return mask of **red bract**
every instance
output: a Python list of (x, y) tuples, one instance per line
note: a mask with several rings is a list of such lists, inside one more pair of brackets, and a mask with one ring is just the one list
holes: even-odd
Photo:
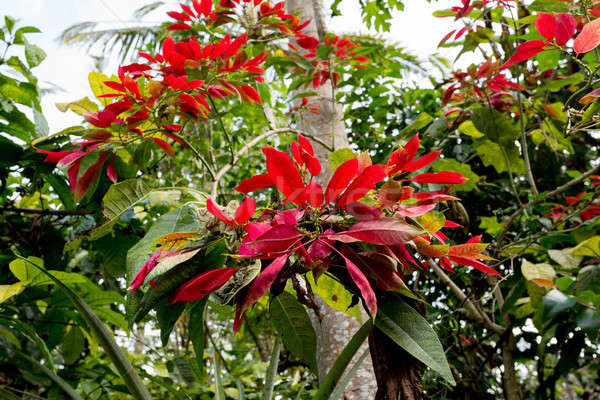
[(177, 302), (189, 302), (198, 300), (207, 296), (219, 288), (231, 278), (237, 269), (235, 268), (227, 267), (208, 271), (199, 275), (182, 285), (177, 289), (169, 300), (168, 304), (173, 304)]
[(207, 199), (207, 210), (212, 214), (218, 219), (228, 225), (233, 227), (237, 226), (241, 226), (248, 222), (254, 213), (256, 209), (256, 203), (251, 198), (247, 197), (241, 205), (236, 210), (234, 219), (231, 219), (225, 215), (225, 214), (219, 207), (211, 198)]
[(544, 51), (544, 47), (547, 46), (545, 42), (541, 40), (532, 40), (523, 43), (517, 47), (515, 52), (500, 68), (500, 70), (509, 68), (516, 64), (520, 62), (525, 61)]
[(536, 21), (536, 27), (541, 36), (551, 41), (555, 39), (557, 45), (562, 46), (567, 43), (570, 38), (575, 34), (576, 22), (572, 15), (565, 13), (554, 14), (540, 13)]
[(135, 291), (143, 284), (145, 280), (147, 275), (156, 267), (159, 257), (160, 258), (162, 251), (158, 251), (152, 255), (148, 261), (144, 264), (138, 273), (134, 278), (130, 284), (129, 288), (131, 292)]
[(305, 188), (302, 178), (297, 168), (287, 154), (269, 147), (262, 149), (266, 156), (266, 160), (267, 172), (273, 183), (285, 197), (289, 201), (302, 206), (304, 202), (303, 196)]

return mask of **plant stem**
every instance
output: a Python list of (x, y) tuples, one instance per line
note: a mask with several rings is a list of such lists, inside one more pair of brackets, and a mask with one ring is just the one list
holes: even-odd
[(209, 164), (195, 147), (193, 147), (191, 143), (186, 139), (181, 136), (180, 135), (180, 139), (191, 149), (194, 154), (202, 163), (206, 168), (209, 174), (213, 180), (215, 179), (215, 175), (210, 165)]
[(210, 95), (207, 95), (213, 109), (214, 114), (216, 115), (224, 135), (225, 136), (228, 143), (231, 157), (231, 158), (232, 163), (234, 158), (234, 154), (233, 143), (231, 137), (225, 127), (220, 113), (218, 111), (214, 102), (214, 101)]
[(273, 392), (275, 383), (275, 379), (277, 374), (277, 368), (279, 363), (279, 359), (281, 347), (281, 338), (277, 336), (273, 345), (270, 362), (266, 373), (264, 387), (261, 399), (264, 400), (271, 400), (273, 396)]

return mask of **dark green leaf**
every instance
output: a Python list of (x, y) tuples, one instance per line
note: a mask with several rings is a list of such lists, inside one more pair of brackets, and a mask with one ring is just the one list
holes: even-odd
[(438, 373), (448, 382), (452, 385), (456, 384), (449, 367), (444, 351), (436, 333), (429, 324), (418, 312), (398, 298), (396, 301), (380, 304), (375, 321), (375, 325), (401, 347), (416, 358)]
[(285, 291), (279, 295), (273, 298), (270, 309), (274, 324), (285, 346), (294, 356), (307, 363), (316, 374), (317, 371), (316, 357), (317, 341), (316, 336), (308, 313), (305, 308), (294, 296)]

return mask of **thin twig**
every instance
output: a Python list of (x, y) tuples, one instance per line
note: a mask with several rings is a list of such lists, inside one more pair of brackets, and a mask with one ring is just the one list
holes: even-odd
[(600, 165), (599, 165), (586, 172), (580, 176), (569, 181), (563, 185), (549, 192), (542, 196), (523, 205), (511, 215), (505, 224), (502, 231), (498, 236), (496, 247), (499, 248), (505, 235), (516, 219), (525, 209), (541, 203), (547, 199), (555, 196), (580, 183), (587, 178), (600, 170)]
[(489, 329), (501, 335), (505, 333), (505, 328), (491, 321), (486, 313), (478, 309), (475, 305), (467, 296), (431, 258), (428, 258), (428, 264), (441, 281), (447, 285), (453, 293), (464, 305), (467, 310), (471, 313), (472, 317)]

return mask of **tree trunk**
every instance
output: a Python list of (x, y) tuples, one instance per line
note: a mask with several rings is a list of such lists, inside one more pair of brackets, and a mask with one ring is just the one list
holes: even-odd
[[(312, 310), (311, 317), (317, 337), (317, 356), (319, 380), (321, 382), (341, 352), (354, 334), (361, 326), (356, 319), (331, 308), (321, 299), (317, 297), (316, 301), (321, 317), (320, 321)], [(343, 110), (341, 105), (333, 103), (333, 89), (329, 82), (317, 89), (315, 95), (309, 98), (310, 106), (319, 106), (319, 115), (306, 112), (300, 116), (299, 128), (316, 136), (335, 150), (341, 148), (349, 146), (343, 119)], [(374, 398), (377, 385), (370, 357), (367, 357), (345, 389), (344, 398), (350, 400), (362, 400)], [(286, 0), (286, 5), (289, 12), (300, 14), (303, 20), (312, 19), (311, 23), (305, 28), (304, 33), (320, 38), (325, 31), (322, 14), (320, 0)], [(330, 151), (319, 143), (313, 142), (315, 155), (322, 164), (323, 170), (321, 177), (323, 182), (328, 182), (332, 174), (328, 156)], [(356, 354), (351, 366), (368, 347), (366, 341)]]

